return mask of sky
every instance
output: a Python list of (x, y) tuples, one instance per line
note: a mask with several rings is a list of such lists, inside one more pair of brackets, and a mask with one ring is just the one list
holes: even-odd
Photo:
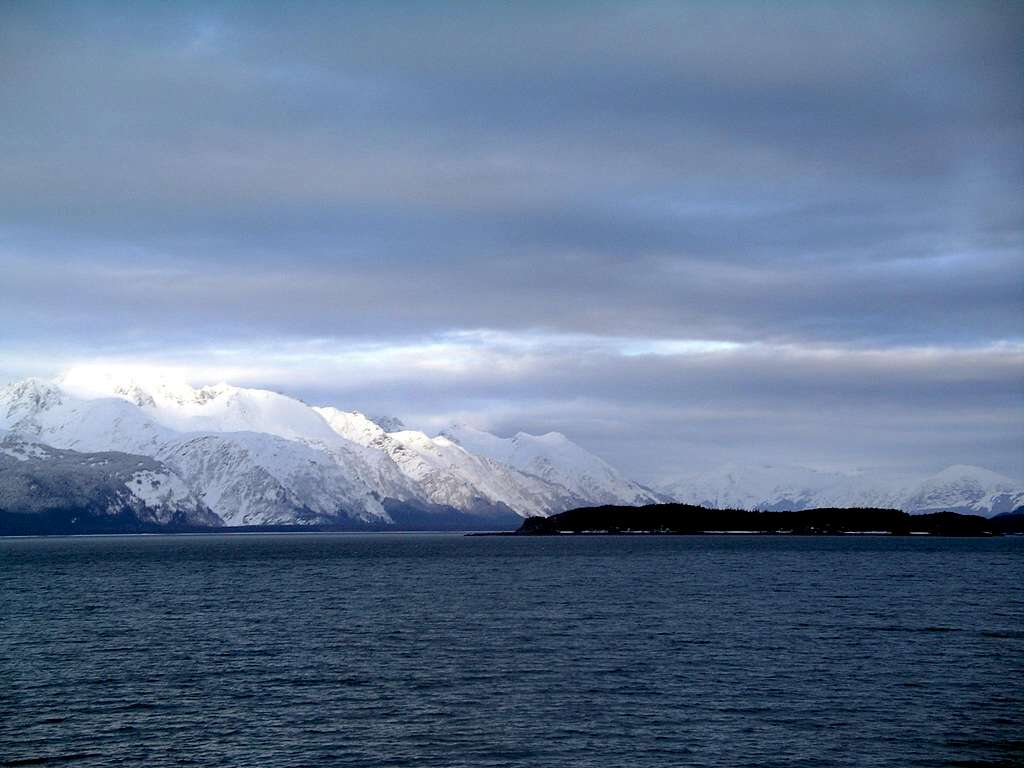
[(51, 375), (83, 362), (171, 367), (199, 385), (219, 381), (271, 388), (311, 402), (396, 416), (431, 432), (457, 421), (503, 434), (559, 430), (643, 482), (660, 482), (728, 462), (930, 471), (961, 462), (1024, 476), (1024, 3), (606, 2), (437, 3), (0, 3), (0, 381)]

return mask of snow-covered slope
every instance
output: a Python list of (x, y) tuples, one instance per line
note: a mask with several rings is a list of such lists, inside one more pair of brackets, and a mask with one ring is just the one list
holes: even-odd
[[(399, 500), (406, 491), (402, 474), (395, 468), (389, 476), (363, 448), (341, 439), (313, 412), (329, 445), (318, 447), (272, 434), (232, 431), (179, 432), (157, 421), (158, 408), (137, 405), (125, 392), (148, 403), (148, 391), (124, 387), (117, 396), (86, 399), (71, 396), (56, 384), (31, 379), (0, 390), (0, 427), (59, 448), (87, 451), (120, 451), (156, 457), (173, 466), (196, 495), (229, 525), (293, 522), (339, 522), (346, 519), (389, 521), (381, 505), (378, 486), (387, 486)], [(244, 417), (259, 413), (253, 409), (241, 408), (236, 415)], [(231, 482), (226, 475), (229, 467), (235, 478)], [(249, 398), (234, 398), (235, 405)], [(78, 387), (79, 394), (91, 394)], [(236, 418), (233, 426), (243, 425)], [(283, 432), (287, 425), (277, 424)]]
[(386, 435), (382, 445), (395, 462), (422, 490), (429, 501), (467, 511), (484, 512), (509, 508), (522, 516), (549, 515), (585, 503), (568, 489), (540, 478), (531, 476), (487, 457), (473, 454), (443, 436), (431, 438), (421, 432), (407, 430)]
[(275, 435), (247, 432), (218, 434), (196, 434), (168, 442), (157, 452), (157, 457), (188, 479), (205, 503), (217, 512), (227, 525), (312, 524), (336, 524), (351, 520), (373, 523), (388, 523), (390, 519), (376, 495), (356, 476), (347, 472), (328, 454), (303, 443), (286, 440)]
[(345, 519), (383, 524), (391, 520), (384, 508), (396, 503), (435, 514), (446, 508), (475, 515), (548, 515), (575, 506), (600, 503), (646, 503), (657, 498), (557, 433), (536, 437), (522, 434), (502, 445), (500, 439), (477, 433), (477, 441), (492, 437), (499, 444), (467, 448), (446, 435), (434, 437), (406, 428), (394, 417), (373, 420), (358, 412), (312, 407), (282, 394), (221, 384), (196, 388), (161, 374), (84, 366), (67, 371), (54, 383), (31, 379), (0, 390), (0, 428), (61, 448), (89, 451), (122, 451), (156, 457), (179, 473), (191, 490), (228, 524), (338, 523)]
[(1024, 505), (1024, 485), (999, 474), (979, 467), (960, 465), (955, 465), (927, 478), (913, 488), (902, 504), (906, 509), (919, 512), (946, 511), (980, 514), (988, 516), (1012, 511)]
[(820, 472), (804, 467), (727, 465), (719, 470), (688, 476), (666, 487), (665, 491), (677, 501), (716, 508), (736, 508), (770, 510), (803, 509), (818, 507), (879, 507), (898, 508), (911, 513), (949, 511), (989, 516), (1014, 509), (1024, 504), (1024, 485), (980, 467), (954, 466), (928, 477), (874, 471), (849, 474)]
[(80, 365), (59, 376), (55, 384), (62, 390), (81, 399), (118, 398), (133, 403), (158, 424), (179, 432), (231, 432), (246, 431), (267, 433), (290, 439), (333, 440), (334, 433), (314, 410), (301, 401), (272, 391), (237, 387), (222, 383), (195, 389), (185, 382), (150, 374)]
[(182, 478), (164, 463), (149, 457), (118, 452), (87, 453), (55, 448), (7, 433), (0, 442), (0, 511), (10, 514), (29, 515), (53, 515), (63, 513), (86, 516), (119, 518), (148, 523), (208, 526), (221, 524), (221, 520), (194, 494)]
[(510, 438), (503, 438), (462, 425), (455, 425), (444, 431), (441, 435), (472, 453), (487, 457), (562, 487), (591, 505), (611, 504), (640, 505), (664, 500), (658, 495), (624, 477), (603, 460), (587, 451), (558, 432), (550, 432), (543, 435), (532, 435), (521, 432)]
[(387, 432), (385, 428), (358, 411), (345, 411), (329, 406), (312, 408), (327, 424), (334, 433), (346, 439), (366, 447), (377, 445)]
[(564, 487), (545, 479), (528, 475), (494, 459), (468, 451), (444, 436), (432, 438), (419, 431), (405, 430), (389, 433), (379, 424), (360, 413), (327, 407), (315, 409), (340, 436), (386, 454), (419, 491), (423, 500), (433, 504), (449, 506), (462, 511), (481, 513), (511, 509), (523, 516), (546, 515), (585, 503), (583, 499)]
[(29, 379), (0, 389), (0, 428), (58, 447), (83, 451), (119, 451), (152, 456), (166, 441), (174, 438), (176, 432), (161, 425), (132, 403), (114, 398), (89, 400), (73, 397), (55, 384), (36, 379)]

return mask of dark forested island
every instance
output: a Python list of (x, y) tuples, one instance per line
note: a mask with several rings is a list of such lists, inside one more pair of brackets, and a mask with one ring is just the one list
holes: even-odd
[(1024, 532), (1024, 513), (1019, 511), (990, 518), (946, 512), (912, 515), (896, 509), (870, 508), (820, 508), (798, 511), (765, 512), (734, 509), (713, 509), (692, 505), (669, 503), (638, 507), (610, 506), (577, 508), (545, 518), (535, 517), (526, 519), (515, 535), (602, 534), (694, 534), (733, 532), (812, 535), (817, 534), (880, 533), (899, 535), (922, 534), (953, 536), (986, 536)]
[[(99, 513), (95, 506), (71, 506), (20, 513), (7, 512), (0, 506), (0, 536), (170, 533), (341, 532), (410, 531), (478, 531), (480, 535), (519, 536), (573, 534), (684, 534), (739, 533), (815, 535), (872, 533), (900, 535), (923, 534), (946, 536), (995, 536), (1005, 534), (1024, 534), (1024, 509), (989, 518), (948, 512), (912, 515), (896, 509), (870, 508), (820, 508), (798, 511), (756, 511), (733, 509), (712, 509), (694, 505), (667, 503), (642, 506), (605, 506), (576, 508), (548, 517), (520, 518), (512, 513), (485, 517), (433, 510), (430, 515), (398, 504), (387, 506), (393, 522), (377, 524), (355, 521), (344, 524), (321, 524), (233, 526), (192, 525), (174, 520), (162, 523), (144, 520), (129, 511), (115, 515)], [(520, 520), (519, 529), (509, 530)]]

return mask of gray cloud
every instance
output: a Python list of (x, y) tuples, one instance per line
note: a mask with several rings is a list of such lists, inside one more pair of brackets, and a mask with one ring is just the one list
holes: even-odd
[[(189, 357), (214, 365), (218, 345), (251, 356), (291, 350), (292, 369), (280, 361), (259, 374), (276, 387), (291, 369), (295, 390), (416, 415), (461, 413), (501, 429), (560, 427), (648, 477), (702, 456), (767, 452), (845, 462), (975, 461), (1022, 473), (1018, 345), (1024, 334), (1024, 78), (1020, 78), (1024, 13), (1017, 3), (930, 4), (558, 3), (508, 5), (310, 4), (6, 4), (0, 12), (0, 351), (12, 376), (37, 369), (30, 350), (48, 350), (45, 367), (92, 356)], [(300, 369), (331, 375), (330, 349), (419, 349), (372, 358), (358, 369), (370, 384), (314, 385)], [(714, 357), (624, 354), (622, 339), (728, 341), (742, 346)], [(441, 352), (460, 362), (447, 372), (407, 374), (401, 366), (460, 332), (489, 332)], [(525, 339), (545, 339), (543, 351), (522, 347)]]

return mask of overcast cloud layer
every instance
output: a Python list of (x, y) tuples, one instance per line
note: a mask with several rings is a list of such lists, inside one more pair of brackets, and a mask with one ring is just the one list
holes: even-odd
[(2, 4), (0, 13), (0, 379), (53, 374), (76, 361), (129, 360), (183, 368), (197, 383), (223, 378), (374, 413), (394, 413), (428, 430), (457, 419), (502, 433), (559, 429), (643, 480), (654, 481), (728, 460), (928, 469), (968, 462), (1024, 477), (1024, 6), (1018, 3), (629, 3), (413, 4), (371, 3)]

